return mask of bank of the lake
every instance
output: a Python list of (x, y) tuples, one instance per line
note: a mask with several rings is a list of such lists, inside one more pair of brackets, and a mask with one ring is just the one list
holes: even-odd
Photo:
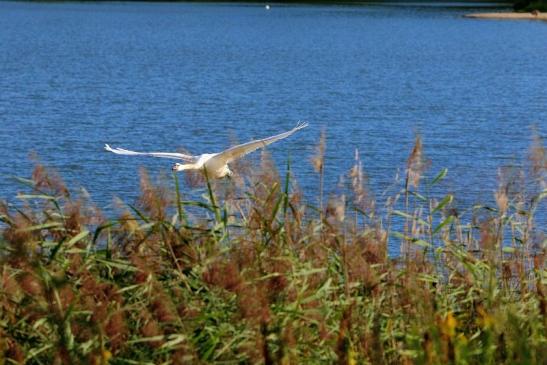
[(521, 20), (538, 20), (547, 21), (547, 13), (533, 12), (522, 13), (514, 12), (494, 12), (492, 13), (479, 13), (467, 14), (464, 16), (468, 18), (487, 19), (498, 19)]

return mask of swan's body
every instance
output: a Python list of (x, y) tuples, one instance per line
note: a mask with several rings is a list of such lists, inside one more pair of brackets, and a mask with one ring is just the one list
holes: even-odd
[(220, 154), (204, 154), (200, 155), (195, 163), (191, 163), (185, 164), (176, 163), (173, 167), (173, 171), (196, 170), (201, 170), (205, 168), (209, 177), (216, 178), (221, 178), (227, 176), (231, 176), (233, 172), (229, 169), (228, 165), (219, 158), (214, 158)]
[(176, 163), (173, 167), (173, 171), (196, 170), (206, 170), (208, 178), (221, 178), (227, 176), (231, 176), (232, 172), (229, 168), (228, 164), (234, 160), (277, 141), (288, 137), (297, 131), (308, 126), (308, 123), (299, 123), (296, 127), (289, 131), (277, 135), (262, 139), (253, 141), (232, 147), (219, 153), (207, 154), (196, 156), (187, 155), (179, 153), (149, 152), (138, 152), (117, 148), (113, 148), (106, 144), (105, 149), (116, 154), (129, 155), (142, 155), (183, 160), (188, 163)]

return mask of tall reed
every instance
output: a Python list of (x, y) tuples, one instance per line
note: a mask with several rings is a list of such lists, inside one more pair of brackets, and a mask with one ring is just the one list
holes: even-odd
[[(546, 322), (545, 217), (537, 213), (545, 198), (545, 152), (538, 138), (531, 149), (531, 168), (514, 175), (502, 177), (492, 206), (476, 206), (464, 212), (454, 208), (452, 193), (438, 199), (428, 196), (432, 186), (439, 186), (449, 172), (445, 168), (430, 179), (423, 174), (425, 166), (420, 138), (408, 159), (405, 181), (383, 210), (367, 188), (365, 172), (357, 152), (348, 187), (330, 196), (325, 207), (310, 209), (292, 180), (290, 164), (279, 174), (266, 155), (247, 177), (232, 182), (201, 180), (207, 188), (203, 200), (188, 201), (175, 175), (175, 190), (151, 182), (146, 172), (141, 174), (141, 196), (134, 206), (120, 204), (118, 218), (109, 218), (84, 197), (74, 196), (56, 175), (38, 165), (30, 179), (17, 179), (28, 191), (17, 196), (22, 204), (0, 203), (0, 364), (197, 364), (201, 363), (316, 364), (542, 364), (547, 356)], [(319, 143), (320, 175), (323, 175), (324, 139)], [(515, 189), (517, 175), (534, 189)], [(403, 245), (402, 256), (390, 255), (399, 241)], [(401, 208), (397, 196), (404, 196)]]

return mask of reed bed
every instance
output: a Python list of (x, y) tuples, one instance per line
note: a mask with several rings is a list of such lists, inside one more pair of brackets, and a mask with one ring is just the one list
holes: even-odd
[[(537, 137), (531, 149), (530, 167), (517, 174), (502, 175), (493, 206), (475, 206), (464, 212), (455, 208), (452, 194), (435, 200), (427, 194), (445, 178), (447, 170), (423, 177), (428, 166), (419, 137), (411, 153), (398, 191), (385, 202), (377, 202), (368, 188), (359, 154), (341, 186), (323, 200), (323, 180), (326, 139), (323, 134), (312, 162), (318, 174), (320, 196), (314, 204), (307, 203), (291, 175), (290, 162), (279, 173), (265, 154), (258, 166), (237, 166), (243, 173), (233, 181), (209, 181), (206, 177), (192, 176), (207, 188), (203, 198), (188, 202), (176, 176), (174, 190), (151, 182), (146, 172), (141, 173), (141, 197), (135, 205), (118, 204), (119, 217), (110, 219), (84, 197), (74, 197), (55, 174), (37, 165), (31, 179), (18, 179), (28, 193), (18, 195), (21, 205), (0, 204), (0, 364), (494, 364), (544, 364), (547, 358), (546, 323), (545, 227), (535, 217), (546, 195), (547, 160), (542, 142)], [(399, 246), (400, 255), (388, 255), (388, 247)]]

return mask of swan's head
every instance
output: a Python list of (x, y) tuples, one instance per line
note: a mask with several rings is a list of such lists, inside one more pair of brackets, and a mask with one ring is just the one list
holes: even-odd
[(182, 171), (186, 169), (184, 165), (179, 163), (175, 163), (172, 168), (172, 171), (178, 172), (176, 171)]

